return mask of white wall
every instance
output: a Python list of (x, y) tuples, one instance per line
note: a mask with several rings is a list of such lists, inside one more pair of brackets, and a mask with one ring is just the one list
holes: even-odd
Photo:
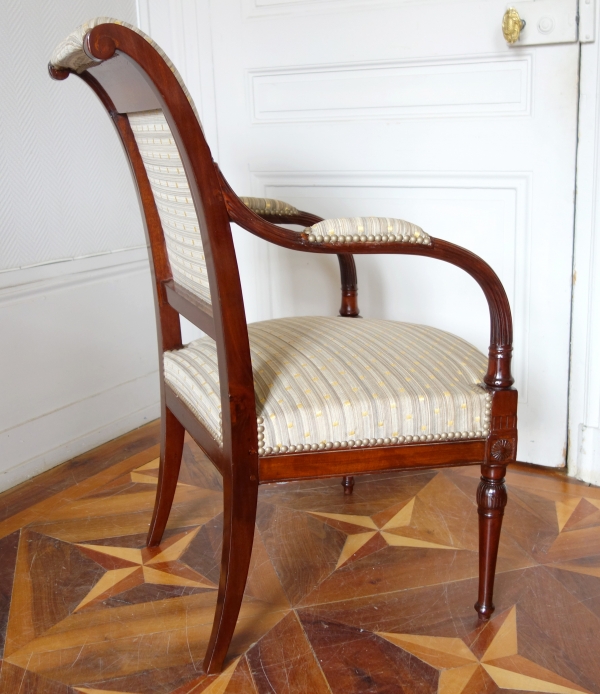
[(157, 353), (149, 269), (140, 212), (126, 161), (110, 119), (89, 88), (74, 76), (61, 83), (49, 79), (46, 66), (54, 46), (83, 21), (99, 15), (114, 16), (136, 24), (136, 0), (5, 0), (0, 9), (0, 126), (2, 134), (0, 165), (0, 491), (158, 416)]

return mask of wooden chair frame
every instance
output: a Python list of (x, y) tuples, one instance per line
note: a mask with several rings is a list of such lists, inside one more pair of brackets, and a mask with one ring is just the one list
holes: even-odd
[[(117, 24), (100, 24), (84, 37), (84, 50), (103, 70), (92, 68), (78, 74), (97, 94), (113, 121), (121, 139), (136, 182), (151, 254), (161, 374), (164, 352), (182, 347), (179, 314), (184, 316), (216, 341), (222, 404), (222, 445), (217, 441), (161, 377), (162, 434), (157, 498), (148, 538), (150, 546), (161, 542), (176, 488), (186, 429), (222, 474), (224, 494), (224, 531), (220, 580), (214, 624), (204, 662), (206, 673), (220, 672), (233, 635), (245, 587), (252, 548), (259, 484), (287, 480), (353, 475), (388, 470), (482, 464), (482, 474), (477, 494), (480, 540), (479, 596), (475, 608), (483, 620), (493, 612), (492, 593), (502, 519), (507, 496), (504, 480), (507, 464), (515, 459), (517, 443), (517, 395), (511, 375), (512, 323), (508, 299), (496, 273), (479, 257), (456, 245), (434, 238), (430, 246), (404, 243), (312, 243), (305, 232), (298, 233), (272, 223), (292, 223), (290, 216), (265, 219), (248, 209), (231, 189), (213, 161), (201, 127), (178, 80), (155, 48), (138, 33)], [(258, 456), (254, 387), (248, 333), (230, 222), (273, 244), (301, 252), (339, 254), (343, 283), (342, 315), (358, 317), (356, 275), (352, 254), (411, 254), (444, 261), (463, 269), (478, 282), (489, 304), (491, 327), (488, 369), (484, 380), (491, 397), (491, 427), (487, 440), (460, 440), (393, 445), (381, 447)], [(181, 155), (199, 221), (212, 297), (210, 306), (173, 281), (162, 227), (150, 185), (126, 112), (162, 108)], [(294, 221), (302, 224), (313, 223), (320, 218), (301, 212)], [(65, 79), (71, 71), (49, 67), (53, 79)]]

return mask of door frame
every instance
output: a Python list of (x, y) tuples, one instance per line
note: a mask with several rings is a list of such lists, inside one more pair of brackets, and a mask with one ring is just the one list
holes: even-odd
[[(571, 355), (569, 393), (568, 442), (567, 461), (569, 474), (592, 484), (600, 485), (600, 212), (600, 42), (597, 37), (595, 42), (581, 44), (579, 109), (575, 217), (572, 306)], [(596, 3), (596, 27), (600, 17), (600, 3)]]

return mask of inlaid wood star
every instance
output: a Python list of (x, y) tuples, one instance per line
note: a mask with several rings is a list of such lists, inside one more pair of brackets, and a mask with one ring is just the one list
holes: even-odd
[(325, 520), (328, 524), (348, 534), (347, 538), (337, 563), (336, 569), (344, 565), (373, 553), (387, 546), (455, 550), (464, 549), (457, 545), (434, 542), (430, 539), (425, 539), (424, 535), (432, 537), (413, 526), (413, 518), (416, 496), (407, 501), (395, 506), (391, 509), (370, 516), (311, 512), (312, 515)]
[(199, 531), (199, 527), (193, 530), (180, 533), (171, 537), (156, 548), (135, 548), (105, 545), (80, 544), (76, 545), (80, 551), (105, 568), (106, 572), (81, 601), (74, 611), (90, 607), (111, 597), (144, 583), (163, 585), (210, 589), (215, 590), (217, 586), (182, 562), (180, 558)]
[[(140, 484), (150, 484), (156, 486), (158, 483), (158, 472), (160, 464), (160, 459), (157, 458), (137, 468), (136, 468), (129, 473), (130, 479), (133, 482)], [(177, 487), (187, 487), (191, 486), (179, 481), (178, 480)]]
[(474, 632), (467, 639), (408, 634), (401, 634), (380, 632), (378, 635), (440, 671), (438, 694), (460, 694), (464, 692), (489, 691), (489, 685), (513, 691), (540, 692), (550, 694), (591, 694), (587, 690), (518, 654), (517, 607), (513, 607), (490, 621), (485, 627)]
[(559, 501), (555, 501), (557, 520), (560, 532), (568, 531), (585, 527), (600, 526), (600, 499), (581, 497), (573, 497)]

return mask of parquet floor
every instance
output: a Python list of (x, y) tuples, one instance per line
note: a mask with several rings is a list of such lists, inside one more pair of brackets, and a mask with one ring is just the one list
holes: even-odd
[(377, 475), (358, 479), (353, 496), (344, 498), (339, 479), (261, 487), (252, 566), (241, 615), (225, 672), (217, 677), (204, 677), (200, 667), (212, 619), (218, 579), (221, 524), (220, 478), (193, 443), (186, 443), (182, 473), (168, 532), (160, 548), (150, 551), (143, 547), (156, 485), (159, 428), (153, 423), (0, 496), (0, 692), (8, 694), (325, 694), (430, 694), (490, 694), (494, 692), (600, 693), (600, 491), (553, 473), (518, 466), (509, 474), (509, 499), (498, 568), (495, 615), (487, 625), (478, 624), (473, 605), (476, 595), (477, 543), (475, 498), (477, 467)]

